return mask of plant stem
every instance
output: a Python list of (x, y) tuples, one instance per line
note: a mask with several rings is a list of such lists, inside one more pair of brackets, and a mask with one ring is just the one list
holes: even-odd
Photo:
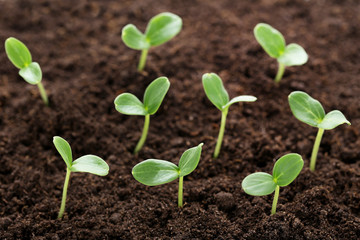
[(180, 178), (179, 176), (179, 180), (178, 195), (178, 207), (182, 208), (183, 206), (183, 176), (181, 176)]
[(67, 168), (67, 172), (66, 175), (63, 189), (63, 193), (61, 205), (60, 210), (58, 215), (58, 219), (62, 218), (65, 210), (65, 206), (66, 202), (67, 192), (70, 176), (71, 172), (69, 168)]
[(228, 108), (222, 111), (221, 124), (220, 128), (216, 145), (213, 157), (216, 158), (217, 158), (220, 152), (221, 147), (223, 139), (225, 128), (227, 115), (228, 113)]
[(275, 82), (278, 83), (279, 83), (282, 78), (283, 75), (285, 70), (285, 65), (279, 62), (278, 63), (278, 70), (277, 74), (275, 78)]
[(145, 115), (145, 121), (144, 123), (142, 135), (139, 141), (136, 146), (135, 151), (134, 149), (134, 154), (135, 154), (139, 152), (143, 146), (146, 140), (148, 132), (148, 130), (150, 122), (150, 114), (146, 114), (148, 115)]
[(310, 164), (310, 169), (311, 171), (315, 171), (315, 168), (317, 156), (320, 144), (324, 131), (324, 129), (320, 128), (319, 128), (315, 141), (312, 152)]
[(274, 215), (276, 213), (276, 209), (279, 195), (280, 186), (277, 185), (275, 191), (273, 202), (272, 206), (271, 215)]
[(40, 93), (41, 96), (43, 100), (46, 105), (46, 106), (50, 106), (49, 105), (48, 97), (42, 83), (40, 81), (37, 85), (39, 89)]
[(148, 52), (148, 49), (143, 49), (141, 53), (140, 61), (139, 62), (138, 67), (138, 71), (140, 71), (141, 72), (144, 68), (145, 65)]

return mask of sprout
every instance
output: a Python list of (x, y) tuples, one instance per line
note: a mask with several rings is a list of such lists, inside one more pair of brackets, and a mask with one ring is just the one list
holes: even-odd
[(125, 93), (118, 95), (114, 101), (116, 110), (123, 114), (132, 115), (140, 115), (145, 116), (145, 120), (142, 135), (134, 151), (134, 155), (139, 152), (143, 146), (146, 140), (149, 126), (150, 122), (150, 116), (156, 113), (162, 102), (169, 88), (170, 84), (169, 80), (165, 77), (159, 77), (152, 82), (146, 89), (144, 94), (143, 103), (135, 96), (129, 93)]
[(178, 34), (182, 27), (182, 19), (178, 16), (174, 14), (168, 12), (164, 12), (157, 15), (151, 19), (148, 25), (144, 34), (139, 31), (133, 24), (129, 24), (125, 26), (122, 30), (122, 39), (126, 46), (133, 49), (138, 50), (142, 50), (141, 56), (138, 67), (138, 71), (142, 71), (145, 65), (146, 60), (149, 48), (151, 47), (160, 45), (168, 41)]
[(19, 74), (24, 80), (30, 84), (38, 86), (41, 96), (44, 102), (48, 107), (48, 103), (49, 104), (47, 95), (45, 90), (41, 82), (42, 78), (42, 72), (40, 67), (37, 62), (32, 62), (32, 57), (30, 52), (24, 43), (15, 38), (11, 37), (5, 41), (5, 47), (6, 53), (9, 59), (13, 64), (16, 68), (20, 69)]
[(171, 162), (163, 160), (153, 159), (149, 159), (139, 163), (132, 168), (132, 174), (136, 180), (145, 185), (151, 186), (155, 186), (167, 183), (179, 178), (178, 197), (178, 206), (181, 207), (183, 206), (183, 177), (189, 174), (194, 171), (198, 164), (200, 159), (203, 142), (196, 147), (191, 148), (185, 151), (182, 155), (179, 162), (179, 166), (177, 166)]
[(258, 42), (268, 54), (269, 56), (277, 59), (279, 65), (277, 74), (275, 78), (275, 82), (279, 82), (283, 75), (286, 66), (304, 65), (308, 60), (308, 56), (304, 49), (298, 44), (292, 43), (286, 46), (285, 40), (282, 34), (271, 26), (267, 24), (263, 23), (258, 23), (254, 29), (254, 33), (255, 37)]
[(72, 153), (71, 148), (68, 142), (64, 139), (60, 137), (56, 136), (53, 138), (53, 142), (56, 148), (65, 162), (67, 167), (67, 171), (64, 185), (63, 192), (62, 200), (60, 210), (58, 215), (58, 219), (62, 218), (63, 214), (64, 214), (66, 201), (67, 191), (68, 186), (71, 172), (86, 172), (101, 176), (107, 175), (109, 171), (109, 167), (105, 161), (99, 157), (94, 155), (86, 155), (79, 158), (72, 162)]
[(273, 175), (266, 173), (262, 172), (258, 172), (248, 175), (242, 182), (242, 187), (245, 192), (250, 195), (257, 196), (263, 196), (271, 194), (275, 191), (272, 207), (271, 214), (275, 214), (279, 195), (280, 188), (288, 185), (295, 180), (296, 177), (298, 176), (302, 169), (304, 164), (303, 160), (299, 154), (292, 153), (285, 155), (276, 161), (273, 170)]
[(316, 160), (320, 144), (324, 130), (330, 130), (342, 124), (346, 123), (351, 126), (351, 124), (340, 111), (334, 110), (326, 114), (320, 102), (316, 100), (310, 96), (306, 93), (301, 91), (293, 91), (288, 97), (289, 102), (291, 110), (295, 117), (299, 120), (311, 126), (319, 128), (315, 141), (311, 157), (310, 166), (310, 171), (315, 171)]
[(223, 138), (226, 123), (226, 119), (228, 112), (229, 107), (234, 103), (241, 102), (253, 102), (257, 100), (257, 98), (253, 96), (246, 95), (238, 96), (230, 100), (227, 92), (223, 85), (221, 78), (217, 74), (213, 73), (208, 73), (203, 75), (202, 80), (204, 89), (206, 94), (209, 99), (222, 113), (221, 124), (217, 142), (214, 153), (214, 158), (217, 158), (219, 154)]

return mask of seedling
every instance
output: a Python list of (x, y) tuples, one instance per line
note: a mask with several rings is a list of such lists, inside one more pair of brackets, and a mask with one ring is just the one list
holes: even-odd
[(47, 95), (42, 83), (41, 84), (42, 76), (42, 72), (40, 66), (37, 62), (32, 62), (32, 57), (30, 52), (24, 43), (15, 38), (11, 37), (5, 41), (5, 50), (7, 55), (9, 59), (13, 64), (16, 68), (20, 69), (19, 74), (24, 80), (30, 84), (38, 86), (41, 96), (44, 102), (48, 107), (48, 103), (49, 104)]
[(114, 101), (116, 110), (123, 114), (132, 115), (138, 115), (145, 116), (145, 120), (142, 135), (138, 143), (135, 148), (134, 153), (135, 154), (139, 152), (143, 146), (146, 140), (149, 126), (150, 122), (150, 116), (156, 113), (162, 102), (169, 88), (170, 84), (168, 78), (164, 77), (160, 77), (156, 79), (146, 88), (143, 99), (143, 103), (134, 95), (129, 93), (125, 93), (118, 95)]
[(99, 157), (94, 155), (86, 155), (79, 158), (72, 162), (72, 153), (71, 148), (68, 142), (64, 139), (60, 137), (56, 136), (53, 139), (53, 143), (63, 159), (67, 167), (67, 171), (64, 185), (63, 190), (62, 200), (60, 210), (58, 215), (58, 219), (62, 218), (65, 210), (66, 199), (67, 193), (67, 189), (69, 184), (70, 176), (71, 172), (86, 172), (101, 176), (107, 175), (109, 171), (109, 167), (105, 161)]
[(334, 110), (326, 114), (320, 102), (316, 100), (310, 96), (306, 93), (301, 91), (293, 91), (288, 97), (289, 102), (291, 110), (295, 117), (299, 120), (311, 126), (318, 128), (318, 131), (313, 148), (311, 156), (310, 167), (310, 171), (315, 171), (316, 160), (320, 144), (324, 131), (325, 130), (330, 130), (342, 124), (346, 123), (351, 126), (351, 124), (340, 111)]
[(242, 187), (245, 192), (250, 195), (257, 196), (263, 196), (271, 194), (275, 191), (272, 207), (271, 214), (275, 214), (279, 195), (280, 188), (288, 185), (295, 180), (296, 177), (298, 176), (302, 169), (304, 164), (303, 160), (299, 154), (291, 153), (281, 157), (276, 162), (273, 169), (273, 175), (263, 172), (258, 172), (248, 175), (242, 182)]
[(258, 23), (254, 29), (254, 33), (255, 37), (258, 42), (268, 54), (269, 56), (277, 59), (278, 63), (278, 71), (274, 81), (278, 83), (281, 80), (285, 70), (285, 66), (291, 66), (302, 65), (306, 63), (308, 59), (308, 56), (306, 52), (300, 45), (293, 43), (286, 45), (285, 40), (282, 34), (277, 30), (271, 26), (267, 24), (263, 23)]
[(200, 159), (203, 143), (202, 143), (195, 147), (191, 148), (185, 151), (182, 155), (179, 162), (179, 166), (178, 166), (171, 162), (163, 160), (153, 159), (149, 159), (142, 162), (134, 166), (132, 170), (132, 174), (136, 180), (145, 185), (150, 186), (155, 186), (167, 183), (179, 178), (178, 197), (178, 206), (183, 208), (183, 177), (189, 174), (194, 171), (198, 164)]
[(148, 50), (152, 47), (160, 45), (168, 41), (178, 34), (182, 27), (182, 19), (178, 16), (174, 14), (168, 12), (164, 12), (157, 15), (152, 18), (148, 24), (146, 30), (144, 34), (139, 30), (133, 24), (129, 24), (125, 26), (122, 30), (122, 39), (126, 46), (133, 49), (142, 51), (138, 67), (138, 71), (142, 71), (145, 65), (148, 52)]
[(241, 102), (253, 102), (257, 100), (257, 98), (253, 96), (246, 95), (238, 96), (229, 101), (229, 94), (224, 87), (221, 78), (217, 74), (213, 73), (207, 73), (202, 76), (202, 81), (205, 92), (210, 101), (222, 112), (220, 131), (219, 132), (217, 142), (214, 153), (214, 158), (218, 157), (221, 147), (225, 129), (226, 121), (227, 116), (229, 107), (234, 103)]

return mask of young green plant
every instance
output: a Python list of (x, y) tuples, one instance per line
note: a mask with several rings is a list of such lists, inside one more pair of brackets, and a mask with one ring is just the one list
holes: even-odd
[(238, 96), (230, 100), (228, 93), (224, 87), (221, 78), (217, 74), (213, 73), (207, 73), (202, 76), (202, 81), (205, 92), (209, 100), (222, 112), (221, 123), (220, 129), (213, 157), (217, 158), (220, 152), (221, 146), (223, 139), (228, 111), (230, 106), (234, 103), (241, 102), (253, 102), (257, 100), (257, 98), (253, 96), (246, 95)]
[(130, 115), (138, 115), (145, 116), (145, 120), (142, 135), (138, 143), (135, 148), (134, 153), (135, 154), (139, 152), (143, 146), (145, 142), (147, 137), (150, 120), (150, 116), (156, 113), (160, 106), (165, 96), (168, 91), (170, 84), (168, 78), (164, 77), (160, 77), (156, 79), (146, 88), (143, 99), (143, 103), (134, 95), (129, 93), (125, 93), (118, 95), (114, 101), (116, 110), (123, 114)]
[(178, 16), (174, 14), (168, 12), (164, 12), (157, 15), (152, 18), (151, 19), (147, 26), (145, 33), (143, 33), (139, 30), (133, 24), (129, 24), (125, 26), (122, 30), (122, 39), (126, 46), (133, 49), (142, 51), (138, 67), (138, 71), (142, 71), (145, 65), (148, 52), (151, 47), (157, 46), (162, 44), (168, 41), (178, 34), (182, 27), (182, 19)]
[(281, 157), (281, 158), (277, 160), (274, 166), (272, 175), (264, 172), (259, 172), (253, 173), (247, 176), (242, 182), (242, 187), (245, 192), (250, 195), (255, 196), (263, 196), (271, 194), (275, 191), (272, 207), (271, 214), (275, 214), (279, 195), (280, 188), (288, 185), (295, 180), (301, 171), (304, 164), (303, 160), (299, 154), (291, 153)]
[(315, 171), (316, 160), (320, 144), (324, 131), (325, 130), (330, 130), (342, 124), (346, 123), (351, 126), (351, 124), (340, 111), (334, 110), (326, 114), (320, 102), (316, 100), (310, 96), (306, 93), (301, 91), (293, 91), (288, 97), (289, 104), (292, 112), (295, 117), (299, 120), (311, 126), (319, 128), (318, 131), (313, 148), (311, 156), (310, 165), (310, 170)]
[(258, 23), (254, 29), (254, 33), (255, 37), (258, 42), (268, 54), (269, 56), (277, 59), (278, 63), (278, 71), (274, 81), (278, 83), (281, 80), (285, 70), (285, 66), (291, 66), (302, 65), (306, 63), (308, 59), (308, 56), (306, 52), (300, 45), (293, 43), (286, 45), (285, 40), (282, 34), (277, 30), (271, 26), (267, 24), (263, 23)]
[(41, 96), (44, 102), (48, 106), (49, 104), (48, 97), (42, 83), (41, 84), (42, 76), (42, 72), (40, 66), (37, 62), (32, 62), (32, 57), (30, 52), (24, 43), (15, 38), (11, 37), (5, 41), (5, 50), (7, 55), (9, 59), (13, 64), (16, 68), (20, 69), (19, 74), (24, 80), (30, 84), (38, 86)]
[(183, 177), (189, 174), (195, 170), (199, 162), (201, 154), (203, 142), (196, 147), (191, 148), (185, 151), (182, 155), (179, 162), (178, 166), (171, 162), (163, 160), (153, 159), (149, 159), (139, 163), (132, 168), (132, 174), (136, 180), (145, 185), (150, 186), (155, 186), (163, 184), (168, 183), (174, 180), (179, 179), (178, 193), (178, 206), (183, 208)]
[(62, 218), (65, 210), (65, 208), (67, 193), (70, 177), (71, 172), (84, 172), (91, 173), (96, 175), (103, 176), (107, 175), (109, 171), (109, 166), (104, 160), (97, 156), (93, 155), (86, 155), (79, 158), (73, 161), (71, 148), (68, 142), (64, 139), (60, 137), (56, 136), (53, 138), (53, 142), (57, 150), (60, 154), (64, 161), (67, 167), (67, 171), (64, 185), (63, 189), (62, 200), (60, 210), (58, 214), (58, 219)]

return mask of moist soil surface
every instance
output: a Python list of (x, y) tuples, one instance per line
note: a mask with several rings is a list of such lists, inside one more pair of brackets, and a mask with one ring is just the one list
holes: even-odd
[[(359, 4), (357, 0), (305, 1), (301, 0), (215, 1), (154, 1), (86, 1), (14, 0), (0, 2), (0, 39), (2, 44), (10, 35), (22, 40), (32, 52), (33, 58), (43, 68), (43, 83), (49, 95), (51, 107), (46, 107), (41, 100), (37, 88), (23, 81), (5, 55), (3, 43), (0, 48), (0, 239), (360, 239), (360, 106), (359, 60), (360, 56)], [(166, 159), (177, 164), (183, 151), (204, 142), (200, 163), (196, 170), (184, 179), (184, 208), (177, 208), (177, 182), (154, 187), (147, 187), (134, 180), (130, 172), (134, 165), (148, 158)], [(183, 31), (170, 42), (150, 50), (146, 68), (142, 74), (135, 71), (140, 52), (126, 48), (121, 39), (121, 28), (131, 22), (144, 31), (149, 18), (163, 11), (174, 12), (183, 18)], [(309, 160), (317, 130), (295, 119), (290, 110), (287, 99), (289, 93), (296, 90), (305, 91), (322, 103), (327, 112), (338, 108), (351, 122), (352, 126), (342, 125), (325, 133), (322, 140), (315, 173), (309, 170)], [(248, 174), (258, 171), (271, 172), (274, 162), (283, 155), (292, 152), (301, 154), (306, 164), (298, 178), (287, 187), (281, 188), (277, 214), (270, 216), (273, 195), (256, 197), (245, 194), (240, 183)], [(141, 99), (146, 86), (158, 76), (167, 76), (172, 83), (160, 109), (151, 119), (149, 134), (143, 150), (135, 157), (132, 152), (141, 134), (144, 117), (122, 115), (115, 110), (113, 102), (117, 95), (124, 92), (133, 93)], [(253, 27), (260, 22), (269, 23), (283, 33), (287, 43), (295, 42), (303, 46), (309, 54), (309, 62), (303, 66), (287, 68), (283, 79), (279, 85), (273, 84), (278, 64), (264, 52), (253, 36)], [(64, 220), (57, 220), (66, 170), (65, 165), (52, 143), (53, 136), (60, 136), (69, 141), (73, 151), (74, 159), (85, 154), (95, 154), (105, 159), (111, 168), (107, 177), (101, 177), (84, 173), (72, 173), (70, 183)], [(229, 111), (222, 150), (219, 159), (212, 158), (218, 132), (221, 114), (206, 97), (202, 87), (201, 77), (206, 71), (220, 74), (231, 98), (242, 94), (258, 96), (257, 102), (233, 105)]]

